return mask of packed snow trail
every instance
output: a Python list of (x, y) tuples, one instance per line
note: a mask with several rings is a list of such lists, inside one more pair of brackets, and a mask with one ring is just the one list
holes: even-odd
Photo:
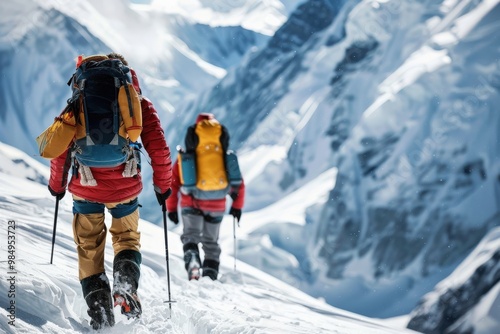
[[(142, 317), (136, 321), (128, 320), (115, 309), (116, 325), (106, 333), (331, 333), (401, 333), (405, 330), (387, 328), (380, 322), (331, 307), (242, 262), (237, 261), (237, 271), (233, 271), (234, 259), (226, 253), (232, 252), (232, 247), (223, 249), (219, 281), (213, 281), (204, 276), (198, 281), (188, 281), (184, 267), (182, 245), (178, 234), (169, 231), (169, 249), (172, 308), (169, 314), (166, 268), (165, 247), (163, 227), (141, 220), (140, 224), (143, 259), (139, 292), (143, 308)], [(29, 166), (23, 172), (14, 162), (20, 159), (7, 160), (4, 153), (5, 166), (11, 166), (0, 171), (0, 215), (3, 227), (0, 231), (0, 332), (11, 333), (81, 333), (92, 332), (86, 307), (77, 277), (77, 259), (72, 233), (72, 202), (69, 194), (60, 202), (53, 264), (49, 265), (55, 202), (44, 185), (29, 180), (34, 170), (46, 178), (48, 172), (39, 166)], [(8, 262), (7, 224), (15, 224), (15, 262), (11, 269)], [(105, 256), (107, 275), (111, 280), (113, 253), (109, 233)], [(10, 324), (8, 306), (15, 301), (15, 320)], [(225, 229), (232, 229), (230, 217), (222, 223)], [(15, 275), (15, 281), (13, 285), (6, 279)], [(6, 293), (13, 287), (15, 296)], [(107, 224), (110, 225), (110, 215), (106, 213)], [(23, 156), (25, 162), (30, 160)]]

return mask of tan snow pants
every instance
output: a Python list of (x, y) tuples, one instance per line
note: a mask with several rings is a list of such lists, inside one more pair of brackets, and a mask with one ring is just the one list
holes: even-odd
[[(75, 212), (73, 222), (73, 231), (78, 255), (79, 275), (80, 280), (85, 278), (105, 271), (104, 264), (104, 255), (107, 230), (104, 212), (94, 213), (79, 213)], [(139, 212), (138, 208), (131, 213), (125, 216), (118, 218), (112, 217), (112, 222), (109, 230), (112, 236), (112, 243), (115, 255), (124, 250), (140, 251), (140, 233), (138, 230)], [(104, 211), (104, 206), (113, 213), (112, 210), (121, 204), (126, 205), (136, 199), (135, 198), (117, 203), (101, 203)], [(73, 196), (74, 201), (85, 201), (84, 199)], [(91, 203), (91, 205), (99, 205), (99, 203)]]

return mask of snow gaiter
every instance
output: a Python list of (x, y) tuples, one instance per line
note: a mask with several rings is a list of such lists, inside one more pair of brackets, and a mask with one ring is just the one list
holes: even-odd
[(121, 307), (121, 313), (127, 316), (127, 318), (139, 318), (142, 313), (142, 307), (137, 292), (140, 275), (140, 266), (142, 259), (141, 253), (134, 250), (123, 250), (116, 255), (114, 261), (113, 268), (114, 274), (113, 291), (114, 305)]
[(201, 276), (207, 276), (211, 278), (213, 280), (217, 280), (219, 267), (219, 262), (214, 260), (209, 259), (205, 259), (203, 263), (203, 269), (202, 267), (203, 275)]
[(133, 250), (125, 250), (118, 253), (114, 258), (113, 271), (113, 276), (114, 280), (113, 285), (113, 292), (119, 292), (136, 293), (138, 288), (140, 275), (140, 265), (142, 261), (142, 257), (140, 252)]
[(113, 304), (109, 282), (105, 273), (100, 273), (83, 279), (81, 282), (82, 289), (85, 300), (88, 306), (88, 314), (91, 318), (91, 326), (96, 330), (108, 327), (114, 326), (115, 322), (113, 310)]
[(192, 267), (200, 267), (201, 265), (201, 260), (199, 254), (199, 249), (197, 244), (193, 243), (188, 243), (184, 245), (183, 246), (184, 253), (185, 269), (188, 270)]

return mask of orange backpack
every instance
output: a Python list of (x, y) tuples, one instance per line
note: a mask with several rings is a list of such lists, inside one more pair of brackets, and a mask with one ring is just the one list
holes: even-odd
[(199, 121), (196, 125), (189, 127), (186, 136), (186, 151), (179, 150), (179, 155), (178, 159), (179, 163), (181, 184), (182, 184), (182, 193), (189, 194), (198, 199), (223, 199), (230, 191), (236, 191), (242, 181), (241, 173), (238, 164), (237, 158), (233, 151), (228, 151), (229, 140), (229, 136), (225, 127), (214, 119)]

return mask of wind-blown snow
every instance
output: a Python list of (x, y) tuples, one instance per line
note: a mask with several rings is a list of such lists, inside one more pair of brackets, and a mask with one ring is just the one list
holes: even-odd
[(161, 0), (154, 0), (150, 4), (144, 5), (137, 5), (135, 7), (143, 10), (160, 11), (178, 14), (212, 26), (241, 26), (247, 29), (256, 31), (267, 35), (271, 35), (283, 24), (287, 17), (288, 12), (292, 10), (301, 0), (292, 0), (286, 1), (286, 8), (283, 1), (275, 0), (266, 1), (256, 0), (215, 0), (210, 1), (204, 0), (175, 0), (166, 2)]

